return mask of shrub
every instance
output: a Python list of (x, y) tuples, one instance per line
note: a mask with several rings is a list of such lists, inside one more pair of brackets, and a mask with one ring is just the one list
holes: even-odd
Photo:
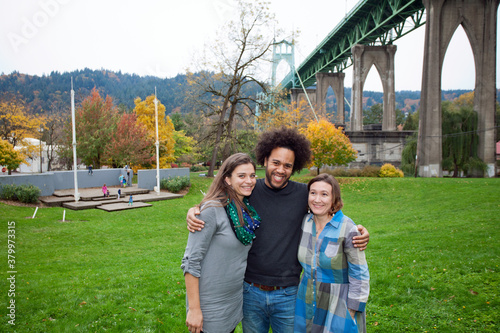
[(360, 169), (349, 169), (349, 176), (352, 177), (360, 177), (364, 176), (362, 174), (362, 170)]
[(335, 168), (335, 169), (327, 171), (327, 173), (335, 177), (348, 177), (349, 175), (348, 171), (346, 169), (342, 168)]
[(205, 171), (209, 169), (208, 168), (200, 165), (193, 165), (190, 167), (190, 171), (193, 172)]
[(404, 176), (403, 172), (392, 165), (387, 163), (382, 166), (379, 173), (380, 177), (404, 177)]
[(10, 184), (12, 185), (5, 185), (1, 186), (0, 191), (0, 196), (2, 199), (9, 200), (16, 200), (16, 188), (18, 187), (14, 184)]
[(377, 166), (373, 165), (366, 165), (362, 170), (362, 176), (365, 177), (379, 177), (379, 173), (381, 168)]
[(24, 203), (36, 203), (42, 191), (37, 187), (33, 185), (18, 185), (12, 184), (10, 185), (5, 185), (1, 187), (0, 192), (0, 198), (8, 200), (17, 200)]
[(16, 191), (16, 195), (19, 201), (25, 203), (36, 203), (41, 193), (41, 190), (37, 187), (33, 185), (20, 185), (22, 186), (18, 186)]
[(190, 186), (190, 180), (188, 176), (181, 177), (177, 176), (178, 177), (170, 178), (171, 177), (161, 179), (160, 183), (160, 187), (161, 189), (165, 189), (171, 192), (176, 193), (180, 191), (185, 188)]
[[(379, 177), (380, 167), (372, 165), (368, 165), (362, 169), (354, 168), (350, 169), (342, 168), (336, 168), (332, 170), (327, 170), (321, 171), (331, 175), (337, 178), (338, 177)], [(310, 174), (312, 177), (316, 176), (316, 172)]]

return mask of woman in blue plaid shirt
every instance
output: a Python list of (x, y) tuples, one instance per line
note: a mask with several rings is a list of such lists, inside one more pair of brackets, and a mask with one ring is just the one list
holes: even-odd
[(352, 238), (359, 234), (353, 221), (342, 213), (341, 209), (343, 205), (340, 193), (340, 186), (335, 178), (327, 174), (321, 174), (311, 180), (308, 184), (308, 205), (311, 212), (305, 216), (302, 228), (303, 232), (298, 252), (298, 258), (303, 268), (303, 273), (298, 292), (295, 313), (295, 332), (366, 332), (366, 321), (365, 308), (369, 293), (369, 273), (364, 252), (353, 247)]

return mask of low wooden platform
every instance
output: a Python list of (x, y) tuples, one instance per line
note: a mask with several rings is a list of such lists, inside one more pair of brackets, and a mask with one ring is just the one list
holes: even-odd
[[(40, 198), (40, 201), (50, 206), (61, 206), (70, 209), (75, 210), (92, 209), (96, 208), (108, 211), (117, 211), (126, 209), (139, 208), (151, 206), (151, 204), (144, 204), (147, 202), (174, 199), (183, 197), (183, 195), (166, 192), (157, 193), (146, 189), (137, 188), (135, 185), (131, 187), (121, 188), (121, 196), (119, 200), (117, 196), (118, 187), (114, 187), (108, 188), (110, 192), (110, 197), (104, 197), (100, 188), (79, 189), (80, 197), (79, 201), (75, 203), (74, 196), (74, 189), (62, 190), (55, 191), (54, 195)], [(132, 195), (134, 204), (128, 207), (129, 196)]]
[(109, 212), (119, 211), (123, 210), (140, 208), (153, 206), (150, 204), (143, 202), (134, 202), (133, 205), (129, 205), (127, 200), (127, 202), (118, 203), (101, 205), (96, 207), (97, 209), (101, 209), (106, 211)]

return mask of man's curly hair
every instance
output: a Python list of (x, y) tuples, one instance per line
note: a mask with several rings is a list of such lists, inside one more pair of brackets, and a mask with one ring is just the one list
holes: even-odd
[(258, 165), (264, 165), (265, 159), (269, 157), (272, 151), (276, 148), (286, 148), (292, 150), (295, 155), (295, 159), (292, 171), (292, 174), (304, 168), (311, 161), (311, 155), (310, 142), (304, 135), (299, 133), (297, 129), (282, 127), (281, 128), (273, 129), (266, 132), (262, 133), (255, 149), (257, 161)]

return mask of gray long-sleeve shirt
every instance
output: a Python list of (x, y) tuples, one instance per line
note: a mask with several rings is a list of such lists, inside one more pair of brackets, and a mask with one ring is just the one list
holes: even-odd
[(203, 207), (199, 218), (205, 222), (204, 228), (200, 231), (189, 234), (187, 245), (181, 267), (184, 272), (199, 278), (200, 302), (203, 318), (203, 332), (208, 333), (229, 332), (234, 329), (243, 317), (242, 309), (243, 299), (243, 282), (250, 245), (245, 246), (237, 239), (232, 229), (224, 207)]

